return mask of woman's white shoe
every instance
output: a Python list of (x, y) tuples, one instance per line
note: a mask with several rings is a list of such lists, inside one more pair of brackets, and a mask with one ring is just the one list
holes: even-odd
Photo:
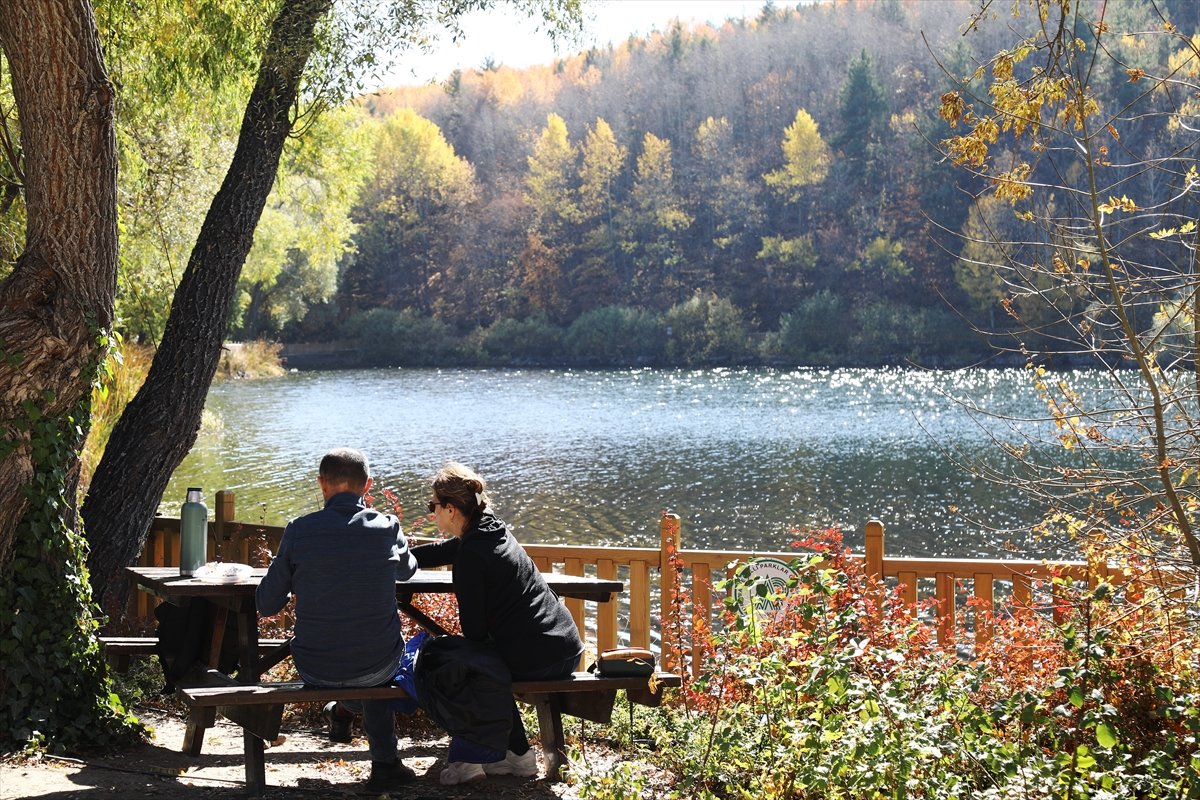
[(507, 751), (505, 759), (496, 762), (483, 764), (483, 769), (487, 775), (513, 775), (521, 777), (532, 777), (538, 775), (538, 762), (534, 751), (532, 748), (522, 755), (517, 755), (511, 751)]
[(475, 782), (486, 779), (486, 774), (481, 764), (467, 762), (449, 762), (446, 768), (441, 771), (439, 779), (442, 785), (452, 785)]

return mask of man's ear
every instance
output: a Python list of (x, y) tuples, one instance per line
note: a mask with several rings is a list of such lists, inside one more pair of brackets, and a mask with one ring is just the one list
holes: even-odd
[(373, 483), (373, 478), (368, 477), (362, 489), (361, 494), (367, 494), (369, 491)]

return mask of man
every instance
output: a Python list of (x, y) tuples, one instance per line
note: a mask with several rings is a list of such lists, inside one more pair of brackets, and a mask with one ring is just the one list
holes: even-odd
[[(395, 581), (409, 579), (418, 569), (396, 517), (367, 507), (364, 498), (372, 483), (365, 454), (353, 449), (341, 448), (329, 451), (320, 462), (318, 480), (325, 502), (324, 509), (292, 520), (284, 530), (278, 552), (258, 588), (255, 600), (261, 616), (277, 614), (294, 594), (296, 601), (292, 655), (299, 675), (306, 684), (331, 687), (376, 686), (390, 683), (397, 671), (405, 646), (397, 609)], [(384, 792), (415, 779), (415, 773), (397, 757), (394, 714), (385, 700), (326, 705), (332, 739), (348, 742), (352, 712), (361, 710), (371, 758), (371, 774), (364, 787), (371, 792)]]

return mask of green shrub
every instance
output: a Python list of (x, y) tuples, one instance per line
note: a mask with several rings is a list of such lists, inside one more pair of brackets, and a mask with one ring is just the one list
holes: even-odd
[(563, 330), (541, 317), (535, 317), (525, 320), (501, 319), (477, 332), (478, 350), (486, 364), (494, 366), (518, 365), (523, 366), (549, 365), (562, 361), (563, 345)]
[(855, 332), (850, 344), (858, 362), (865, 367), (902, 362), (911, 340), (911, 331), (907, 331), (905, 321), (909, 308), (886, 300), (877, 300), (863, 305), (854, 310)]
[(564, 343), (570, 357), (581, 362), (607, 366), (634, 366), (658, 363), (664, 354), (665, 334), (662, 323), (653, 312), (619, 306), (609, 306), (585, 312), (572, 323), (566, 333)]
[(356, 340), (362, 362), (366, 366), (433, 366), (443, 363), (451, 356), (457, 343), (449, 326), (439, 320), (422, 316), (413, 310), (396, 311), (385, 309), (372, 309), (356, 315), (347, 321), (344, 329), (346, 337)]
[(663, 319), (667, 332), (666, 356), (671, 363), (689, 366), (716, 364), (743, 363), (751, 358), (753, 352), (740, 310), (727, 299), (712, 295), (707, 297), (697, 294), (690, 299), (669, 309)]
[(779, 330), (768, 349), (771, 357), (784, 363), (812, 366), (842, 363), (849, 350), (853, 328), (846, 302), (839, 296), (828, 290), (823, 290), (803, 300), (795, 310), (781, 318)]

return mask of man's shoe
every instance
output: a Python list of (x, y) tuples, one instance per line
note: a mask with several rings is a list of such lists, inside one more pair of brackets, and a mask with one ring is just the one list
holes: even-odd
[(538, 762), (534, 751), (531, 747), (525, 754), (518, 755), (511, 751), (507, 751), (504, 760), (482, 765), (486, 775), (512, 775), (520, 777), (532, 777), (538, 774)]
[(332, 701), (323, 707), (323, 715), (329, 725), (328, 736), (331, 741), (341, 743), (348, 743), (352, 742), (351, 726), (353, 719), (353, 715), (345, 715), (339, 707), (337, 701)]
[(363, 785), (363, 790), (370, 793), (383, 793), (398, 789), (416, 779), (416, 773), (398, 758), (395, 762), (371, 762), (371, 772), (369, 778)]
[(487, 776), (481, 764), (467, 762), (449, 762), (447, 766), (440, 774), (440, 784), (445, 785), (452, 785), (477, 782), (484, 780)]

